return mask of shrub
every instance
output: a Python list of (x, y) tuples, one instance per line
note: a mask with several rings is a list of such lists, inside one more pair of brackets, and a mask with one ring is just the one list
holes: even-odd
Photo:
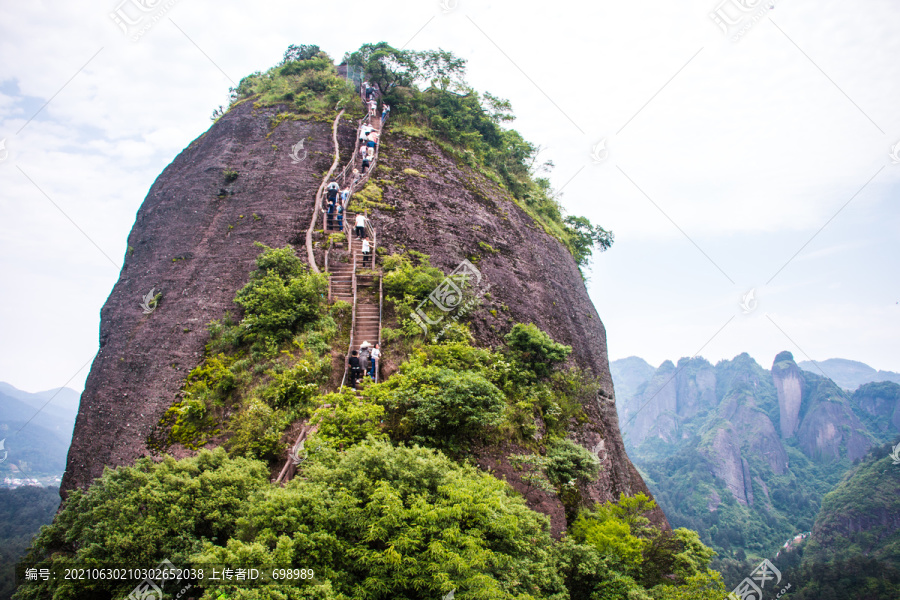
[(327, 292), (327, 275), (311, 273), (306, 266), (296, 255), (292, 247), (273, 249), (261, 245), (265, 250), (257, 259), (257, 270), (252, 273), (249, 281), (236, 295), (235, 302), (244, 308), (245, 313), (241, 324), (244, 331), (244, 337), (249, 340), (265, 342), (267, 337), (276, 343), (288, 340), (306, 326), (318, 320), (324, 310), (324, 297)]
[[(239, 533), (225, 546), (208, 544), (196, 563), (213, 565), (244, 563), (249, 556), (255, 565), (313, 569), (319, 582), (329, 583), (338, 598), (440, 598), (455, 589), (471, 598), (523, 599), (534, 598), (559, 598), (565, 591), (554, 567), (547, 518), (529, 510), (507, 484), (472, 467), (458, 465), (437, 452), (423, 448), (392, 447), (389, 443), (368, 441), (340, 452), (324, 449), (302, 465), (302, 478), (296, 478), (282, 488), (271, 487), (246, 504), (247, 512), (239, 525)], [(258, 588), (262, 598), (296, 597), (296, 590), (314, 591), (309, 585), (293, 581), (290, 586)], [(237, 592), (240, 585), (224, 581), (211, 588), (209, 598)]]
[(553, 485), (558, 486), (570, 481), (585, 481), (594, 479), (600, 471), (601, 466), (596, 456), (586, 449), (568, 439), (563, 439), (554, 442), (550, 447), (547, 454), (547, 465), (546, 470), (548, 479)]
[(548, 377), (554, 365), (565, 360), (571, 352), (571, 347), (556, 342), (547, 334), (533, 324), (525, 324), (517, 323), (505, 337), (508, 346), (514, 359), (525, 368), (533, 372), (539, 377)]
[(229, 420), (228, 428), (232, 435), (225, 444), (230, 454), (268, 461), (274, 460), (282, 454), (286, 447), (281, 441), (282, 433), (289, 423), (286, 413), (280, 410), (274, 410), (260, 399), (251, 397), (245, 402), (243, 407)]
[(323, 407), (316, 410), (310, 420), (310, 425), (318, 425), (318, 429), (307, 446), (310, 452), (325, 447), (343, 450), (372, 436), (374, 440), (385, 436), (380, 433), (380, 424), (384, 414), (384, 407), (358, 396), (348, 389), (343, 394), (335, 393), (321, 397), (320, 404), (331, 404), (328, 408)]
[(404, 335), (412, 337), (423, 333), (418, 324), (411, 316), (420, 303), (444, 280), (443, 271), (432, 266), (428, 256), (412, 250), (407, 255), (393, 254), (383, 259), (384, 278), (383, 282), (385, 297), (391, 304)]
[(626, 522), (607, 513), (602, 513), (598, 515), (589, 515), (581, 514), (571, 526), (569, 532), (576, 541), (590, 545), (598, 551), (601, 556), (605, 556), (615, 570), (628, 575), (638, 575), (644, 550), (649, 542), (632, 534), (630, 528)]
[(391, 412), (391, 423), (395, 433), (402, 439), (409, 439), (432, 446), (456, 450), (462, 441), (477, 438), (486, 428), (498, 425), (502, 418), (505, 402), (501, 391), (483, 376), (477, 373), (416, 364), (404, 369), (382, 385), (374, 387), (370, 394)]
[(407, 255), (393, 254), (384, 258), (383, 263), (385, 274), (384, 283), (385, 293), (395, 300), (400, 300), (409, 295), (416, 300), (423, 300), (444, 278), (444, 273), (430, 264), (429, 256), (415, 251), (410, 251)]

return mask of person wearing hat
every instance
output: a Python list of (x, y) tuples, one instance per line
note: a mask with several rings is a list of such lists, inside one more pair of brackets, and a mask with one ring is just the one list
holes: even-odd
[(360, 367), (365, 371), (370, 370), (368, 365), (370, 354), (370, 345), (367, 341), (363, 341), (360, 347), (359, 353)]

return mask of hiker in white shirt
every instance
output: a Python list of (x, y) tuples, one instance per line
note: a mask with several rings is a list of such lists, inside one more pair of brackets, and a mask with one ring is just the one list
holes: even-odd
[(370, 377), (374, 380), (376, 371), (380, 357), (381, 352), (378, 344), (376, 343), (373, 348), (370, 349), (369, 358), (369, 373)]
[(364, 237), (361, 248), (362, 256), (362, 265), (364, 269), (367, 265), (371, 265), (371, 246), (368, 237)]
[(365, 231), (366, 217), (361, 213), (356, 215), (355, 226), (357, 239), (361, 239), (364, 237)]

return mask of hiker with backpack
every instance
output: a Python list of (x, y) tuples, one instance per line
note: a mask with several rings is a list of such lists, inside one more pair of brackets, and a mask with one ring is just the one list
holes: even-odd
[(360, 365), (364, 372), (368, 371), (369, 366), (368, 365), (370, 358), (370, 347), (369, 342), (365, 341), (360, 345), (359, 356)]
[(356, 350), (352, 350), (348, 363), (350, 370), (350, 378), (351, 386), (356, 389), (358, 382), (362, 377), (363, 370), (362, 369), (359, 354)]
[(336, 200), (339, 192), (339, 186), (336, 182), (332, 181), (326, 188), (328, 202), (333, 204)]

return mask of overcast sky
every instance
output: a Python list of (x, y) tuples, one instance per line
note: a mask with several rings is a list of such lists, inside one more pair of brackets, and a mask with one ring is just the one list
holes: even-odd
[[(616, 233), (615, 247), (594, 259), (588, 289), (607, 328), (610, 360), (637, 354), (654, 364), (698, 353), (713, 362), (746, 351), (767, 368), (778, 351), (791, 350), (798, 359), (852, 358), (882, 369), (900, 371), (900, 291), (897, 276), (900, 166), (889, 155), (900, 139), (900, 6), (893, 0), (872, 0), (862, 5), (834, 0), (756, 0), (487, 2), (470, 0), (353, 2), (271, 1), (262, 6), (228, 0), (113, 0), (88, 3), (3, 1), (0, 34), (0, 216), (0, 337), (0, 379), (30, 392), (65, 385), (81, 390), (98, 345), (99, 311), (117, 278), (135, 214), (155, 178), (186, 145), (209, 127), (212, 109), (227, 102), (228, 88), (250, 73), (274, 65), (290, 43), (318, 44), (335, 59), (365, 43), (382, 41), (418, 50), (441, 47), (467, 59), (470, 84), (512, 101), (518, 130), (556, 164), (550, 176), (568, 213), (585, 216)], [(724, 33), (711, 15), (731, 24)]]

